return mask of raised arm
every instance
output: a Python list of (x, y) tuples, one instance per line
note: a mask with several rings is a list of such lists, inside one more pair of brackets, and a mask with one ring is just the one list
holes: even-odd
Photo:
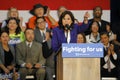
[(82, 24), (81, 24), (79, 28), (79, 32), (83, 32), (87, 30), (89, 26), (88, 17), (89, 19), (90, 15), (87, 11), (84, 16), (84, 20)]
[(58, 24), (56, 20), (50, 15), (50, 8), (48, 8), (47, 10), (47, 14), (46, 12), (48, 18), (51, 23), (51, 27), (53, 28), (57, 26), (58, 26)]

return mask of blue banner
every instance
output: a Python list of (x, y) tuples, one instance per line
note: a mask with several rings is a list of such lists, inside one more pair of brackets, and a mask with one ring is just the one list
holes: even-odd
[(94, 43), (96, 44), (92, 43), (74, 43), (66, 44), (68, 43), (63, 43), (62, 46), (62, 57), (65, 58), (98, 58), (103, 57), (103, 44), (101, 43)]

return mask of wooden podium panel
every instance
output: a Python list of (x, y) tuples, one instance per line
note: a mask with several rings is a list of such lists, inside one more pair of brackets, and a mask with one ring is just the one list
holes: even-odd
[(57, 56), (57, 66), (56, 64), (57, 68), (56, 72), (57, 74), (56, 79), (59, 80), (100, 80), (100, 58), (62, 58), (62, 56), (61, 51), (60, 51)]
[(63, 80), (100, 80), (100, 59), (98, 58), (63, 58)]
[(57, 60), (56, 65), (57, 63), (56, 67), (57, 65), (56, 74), (57, 75), (56, 78), (58, 80), (63, 80), (63, 60), (62, 55), (60, 50), (57, 56)]

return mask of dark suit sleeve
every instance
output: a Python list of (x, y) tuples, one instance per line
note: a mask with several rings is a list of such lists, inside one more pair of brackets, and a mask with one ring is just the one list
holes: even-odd
[(48, 58), (52, 53), (52, 49), (49, 49), (47, 42), (43, 42), (45, 43), (42, 43), (42, 47), (43, 55), (44, 58)]
[(115, 45), (114, 45), (114, 52), (115, 52), (117, 56), (117, 60), (114, 60), (113, 56), (111, 56), (111, 60), (114, 64), (114, 65), (118, 66), (119, 64), (119, 62), (118, 64), (120, 55), (119, 46)]
[(24, 62), (24, 57), (22, 55), (22, 50), (19, 50), (21, 49), (19, 48), (24, 46), (20, 46), (20, 45), (19, 43), (16, 47), (16, 60), (18, 65), (20, 65), (26, 62)]
[(88, 24), (82, 23), (83, 24), (79, 25), (79, 30), (78, 28), (79, 32), (79, 33), (84, 32), (88, 29), (89, 25), (89, 21)]
[(34, 36), (34, 41), (37, 41), (36, 37), (37, 37), (36, 33), (37, 33), (36, 29), (34, 30), (34, 34), (35, 38)]
[(12, 64), (16, 65), (15, 64), (16, 58), (15, 52), (15, 48), (13, 46), (9, 46), (11, 51), (13, 55), (13, 59)]
[(61, 44), (59, 44), (57, 31), (55, 27), (52, 32), (53, 32), (52, 41), (52, 49), (54, 52), (58, 52), (56, 51), (60, 48)]
[(120, 80), (120, 51), (118, 54), (118, 80)]
[(45, 65), (46, 60), (43, 56), (42, 45), (40, 45), (39, 42), (36, 46), (38, 47), (39, 51), (38, 50), (39, 54), (39, 58), (38, 63), (42, 64), (40, 65)]

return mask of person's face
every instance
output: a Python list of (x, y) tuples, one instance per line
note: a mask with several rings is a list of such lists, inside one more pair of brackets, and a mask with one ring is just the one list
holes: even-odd
[(69, 17), (71, 16), (67, 14), (63, 17), (65, 18), (62, 18), (62, 23), (65, 27), (66, 24), (71, 25), (72, 21), (71, 17)]
[(101, 35), (101, 42), (105, 45), (107, 45), (109, 42), (109, 38), (106, 34), (102, 34), (104, 35)]
[(17, 9), (13, 8), (10, 10), (10, 14), (9, 17), (12, 17), (17, 18), (18, 17), (18, 13)]
[(5, 32), (3, 32), (0, 38), (1, 39), (1, 43), (6, 44), (8, 43), (9, 39), (9, 35)]
[(44, 15), (44, 10), (41, 6), (40, 8), (35, 9), (35, 15), (38, 17), (40, 17)]
[(93, 16), (97, 18), (101, 18), (102, 14), (102, 11), (100, 7), (96, 7), (96, 8), (93, 13)]
[(32, 30), (27, 30), (25, 33), (26, 40), (29, 42), (32, 42), (34, 39), (34, 31)]
[(65, 7), (61, 7), (58, 11), (58, 16), (60, 17), (63, 12), (67, 10)]
[(46, 27), (46, 21), (45, 23), (44, 19), (40, 18), (37, 20), (37, 25), (40, 30), (44, 30)]
[(77, 43), (84, 43), (84, 39), (82, 35), (80, 34), (78, 34), (77, 37)]
[(99, 30), (98, 25), (96, 22), (94, 22), (91, 27), (91, 31), (96, 33), (97, 31), (98, 33), (98, 28)]
[(16, 30), (17, 26), (18, 26), (15, 20), (10, 20), (7, 25), (10, 31), (11, 30)]

